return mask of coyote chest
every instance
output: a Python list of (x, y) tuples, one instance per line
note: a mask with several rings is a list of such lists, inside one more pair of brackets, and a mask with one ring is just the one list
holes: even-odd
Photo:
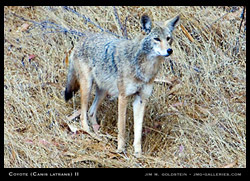
[(125, 95), (128, 96), (132, 95), (138, 92), (139, 92), (143, 85), (141, 84), (143, 83), (138, 83), (131, 80), (127, 80), (125, 83), (126, 87), (125, 88)]

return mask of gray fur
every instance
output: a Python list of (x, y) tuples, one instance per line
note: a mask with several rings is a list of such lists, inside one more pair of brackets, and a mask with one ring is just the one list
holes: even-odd
[(72, 96), (80, 87), (81, 95), (81, 120), (84, 130), (89, 131), (87, 116), (87, 109), (88, 101), (93, 81), (96, 83), (96, 96), (89, 111), (89, 116), (93, 125), (97, 124), (96, 119), (96, 113), (99, 105), (108, 93), (114, 97), (119, 97), (118, 136), (118, 150), (123, 150), (125, 146), (125, 126), (126, 100), (128, 96), (136, 95), (136, 99), (134, 103), (135, 139), (134, 146), (136, 155), (141, 155), (141, 135), (143, 116), (147, 98), (151, 95), (153, 88), (153, 82), (159, 70), (161, 62), (164, 61), (164, 57), (169, 56), (174, 51), (170, 48), (172, 41), (172, 32), (179, 19), (178, 16), (152, 28), (152, 22), (148, 16), (143, 15), (141, 21), (143, 30), (147, 32), (147, 36), (139, 36), (133, 40), (119, 39), (109, 34), (86, 32), (86, 36), (81, 39), (70, 56), (70, 61), (69, 70), (65, 94), (65, 100), (69, 100)]

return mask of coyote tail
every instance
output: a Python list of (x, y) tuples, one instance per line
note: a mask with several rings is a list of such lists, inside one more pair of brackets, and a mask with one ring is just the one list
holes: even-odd
[(72, 98), (73, 94), (74, 93), (78, 91), (79, 89), (79, 83), (77, 79), (76, 73), (72, 62), (69, 63), (69, 68), (68, 73), (66, 86), (65, 91), (65, 101), (67, 102), (68, 100)]

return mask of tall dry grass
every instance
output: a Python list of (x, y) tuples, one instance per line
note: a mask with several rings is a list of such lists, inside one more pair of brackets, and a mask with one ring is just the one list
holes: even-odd
[[(246, 167), (246, 39), (245, 18), (241, 26), (242, 7), (139, 7), (116, 7), (119, 18), (122, 26), (126, 20), (126, 28), (129, 39), (141, 33), (139, 21), (143, 13), (148, 13), (155, 22), (181, 14), (181, 22), (174, 34), (173, 55), (163, 63), (154, 86), (154, 91), (147, 106), (143, 126), (143, 146), (144, 156), (139, 159), (133, 157), (133, 122), (131, 100), (127, 112), (127, 153), (120, 155), (115, 153), (117, 142), (117, 100), (105, 99), (99, 110), (98, 118), (101, 122), (101, 133), (105, 136), (99, 141), (81, 132), (74, 133), (69, 129), (73, 127), (80, 127), (79, 119), (69, 120), (68, 116), (80, 108), (79, 92), (69, 103), (64, 103), (63, 94), (66, 79), (67, 69), (64, 60), (67, 53), (78, 40), (73, 34), (87, 30), (100, 31), (93, 23), (122, 37), (122, 31), (115, 15), (113, 7), (70, 7), (76, 11), (90, 19), (85, 19), (72, 12), (60, 7), (4, 7), (4, 167), (173, 167)], [(63, 27), (67, 33), (61, 32)]]

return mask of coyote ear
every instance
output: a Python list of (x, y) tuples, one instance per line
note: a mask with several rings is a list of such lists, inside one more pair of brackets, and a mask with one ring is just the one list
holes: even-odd
[(147, 33), (145, 34), (149, 34), (151, 32), (152, 24), (151, 20), (148, 15), (143, 15), (141, 18), (141, 22), (142, 28), (141, 26), (142, 30), (143, 30)]
[(168, 27), (170, 30), (171, 31), (173, 31), (177, 23), (179, 22), (180, 16), (179, 15), (171, 19), (164, 22), (164, 25)]

